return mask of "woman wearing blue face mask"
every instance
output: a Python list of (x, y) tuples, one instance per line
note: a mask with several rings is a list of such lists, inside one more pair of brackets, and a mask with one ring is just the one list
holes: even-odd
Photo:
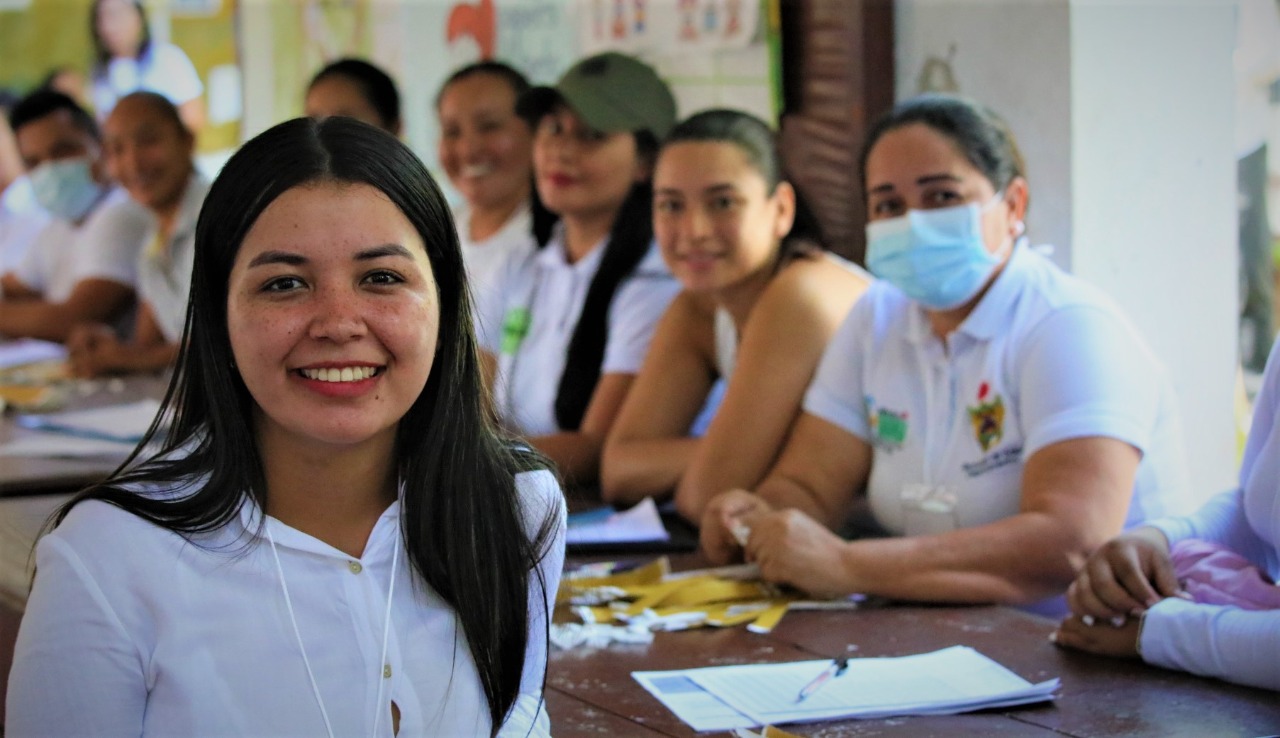
[[(930, 95), (901, 102), (870, 131), (860, 169), (869, 207), (867, 264), (880, 279), (855, 306), (827, 349), (782, 456), (754, 493), (735, 489), (712, 500), (702, 521), (703, 548), (718, 562), (741, 555), (760, 564), (764, 577), (822, 595), (866, 593), (904, 600), (1013, 603), (1061, 612), (1061, 595), (1088, 553), (1127, 526), (1189, 505), (1173, 394), (1162, 369), (1108, 298), (1056, 267), (1022, 238), (1029, 194), (1020, 152), (1003, 122), (987, 108), (957, 97)], [(846, 542), (833, 531), (845, 524), (855, 500), (865, 493), (876, 522), (894, 537)]]

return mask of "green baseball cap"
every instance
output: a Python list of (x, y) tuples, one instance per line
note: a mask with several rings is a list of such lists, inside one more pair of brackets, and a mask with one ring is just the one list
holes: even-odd
[(605, 133), (631, 132), (647, 130), (661, 141), (676, 123), (676, 104), (670, 89), (650, 66), (633, 57), (615, 52), (604, 52), (581, 60), (571, 67), (554, 86), (535, 87), (522, 94), (517, 103), (517, 111), (522, 117), (535, 123), (558, 103), (562, 102), (574, 111), (592, 129)]

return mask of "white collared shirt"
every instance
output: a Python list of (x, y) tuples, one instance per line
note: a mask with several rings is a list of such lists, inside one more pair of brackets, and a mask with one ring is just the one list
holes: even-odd
[(803, 403), (805, 411), (840, 427), (874, 446), (868, 494), (876, 522), (892, 533), (904, 535), (915, 512), (903, 498), (908, 485), (946, 486), (954, 496), (951, 527), (974, 527), (1018, 513), (1024, 462), (1045, 446), (1073, 438), (1103, 435), (1129, 443), (1142, 453), (1125, 527), (1156, 516), (1186, 512), (1191, 503), (1173, 390), (1162, 367), (1111, 301), (1025, 245), (1019, 245), (985, 296), (944, 345), (933, 333), (921, 307), (884, 280), (876, 281), (854, 307), (827, 348)]
[[(257, 537), (259, 508), (247, 504), (235, 520), (196, 544), (101, 501), (82, 502), (37, 547), (38, 571), (17, 642), (7, 704), (7, 736), (323, 736), (326, 732), (282, 592), (279, 573), (266, 536)], [(399, 706), (401, 736), (489, 735), (488, 704), (456, 613), (412, 573), (403, 549), (397, 502), (379, 518), (359, 560), (270, 517), (265, 522), (276, 542), (297, 625), (336, 736), (366, 736), (372, 729), (379, 683), (385, 678), (379, 737), (392, 736), (388, 702)], [(546, 623), (555, 598), (564, 556), (563, 497), (552, 473), (542, 471), (516, 477), (527, 531), (534, 531), (548, 513), (559, 519), (558, 534), (530, 577), (530, 632), (519, 696), (499, 736), (549, 736), (549, 723), (541, 700), (546, 661)], [(379, 664), (390, 576), (396, 576), (386, 663)], [(395, 547), (402, 547), (394, 574), (390, 568)]]
[[(502, 297), (491, 294), (500, 287), (500, 280), (507, 264), (511, 262), (523, 262), (538, 249), (532, 230), (532, 214), (529, 203), (520, 206), (497, 232), (482, 240), (472, 240), (470, 233), (470, 210), (463, 205), (453, 213), (473, 300), (475, 320), (481, 319), (480, 307)], [(495, 326), (492, 330), (500, 330), (500, 326)]]
[(153, 216), (141, 206), (132, 201), (122, 188), (113, 188), (79, 225), (59, 218), (50, 218), (48, 223), (37, 235), (14, 271), (23, 284), (40, 293), (44, 300), (55, 303), (65, 302), (80, 282), (90, 278), (107, 280), (134, 287), (137, 276), (137, 262), (148, 232), (154, 222)]
[[(521, 263), (511, 263), (499, 281), (494, 301), (480, 310), (479, 330), (481, 346), (500, 360), (495, 386), (495, 401), (504, 425), (526, 435), (540, 435), (560, 431), (555, 414), (555, 403), (569, 345), (583, 309), (588, 290), (599, 267), (606, 245), (602, 243), (571, 265), (566, 257), (562, 228), (557, 228), (548, 244)], [(667, 269), (653, 243), (632, 274), (621, 282), (608, 309), (608, 335), (600, 374), (636, 374), (640, 369), (658, 320), (681, 288)], [(513, 311), (527, 310), (528, 323), (521, 337), (503, 329), (510, 320)]]
[(210, 182), (197, 171), (192, 174), (184, 190), (172, 233), (165, 243), (159, 244), (158, 227), (153, 225), (139, 259), (138, 270), (138, 299), (150, 305), (154, 318), (167, 343), (177, 343), (181, 338), (185, 322), (194, 258), (195, 231), (201, 207), (210, 187)]

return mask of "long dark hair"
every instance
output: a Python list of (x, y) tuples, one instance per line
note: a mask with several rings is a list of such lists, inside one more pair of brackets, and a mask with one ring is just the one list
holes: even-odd
[[(436, 184), (416, 156), (388, 132), (345, 117), (332, 117), (319, 121), (303, 118), (279, 124), (246, 143), (227, 163), (208, 193), (197, 224), (192, 288), (181, 352), (160, 414), (138, 449), (158, 441), (159, 452), (144, 458), (138, 450), (108, 480), (79, 494), (56, 513), (54, 525), (83, 499), (103, 500), (187, 538), (227, 525), (250, 496), (266, 509), (266, 481), (251, 422), (254, 401), (232, 362), (227, 320), (228, 277), (243, 238), (264, 210), (286, 190), (318, 182), (363, 183), (377, 188), (399, 208), (422, 237), (437, 285), (440, 315), (436, 357), (424, 389), (399, 423), (394, 456), (402, 492), (402, 534), (413, 570), (456, 611), (482, 682), (495, 733), (518, 695), (528, 638), (529, 582), (558, 522), (548, 515), (530, 538), (526, 535), (513, 475), (546, 466), (540, 457), (500, 436), (494, 428), (482, 384), (463, 262), (449, 209)], [(179, 490), (180, 494), (154, 496), (136, 492), (139, 486)], [(169, 430), (160, 430), (160, 417), (169, 419)]]
[[(103, 0), (94, 0), (91, 6), (89, 18), (90, 28), (90, 35), (94, 49), (94, 64), (92, 70), (92, 77), (99, 78), (105, 76), (107, 67), (113, 56), (102, 38), (98, 28), (98, 12)], [(152, 43), (147, 15), (141, 0), (131, 0), (131, 5), (138, 14), (142, 31), (141, 39), (134, 55), (135, 59), (141, 60), (151, 51)]]
[[(523, 73), (507, 63), (496, 60), (481, 60), (461, 67), (453, 71), (444, 81), (437, 92), (434, 103), (438, 113), (445, 92), (455, 83), (479, 75), (489, 75), (497, 78), (510, 87), (517, 100), (525, 92), (531, 88), (531, 84)], [(557, 215), (548, 210), (542, 201), (531, 175), (530, 191), (531, 231), (538, 248), (542, 248), (550, 239), (554, 225), (559, 219)], [(520, 116), (532, 130), (539, 122), (526, 116)]]
[(859, 174), (862, 190), (866, 193), (866, 165), (871, 149), (885, 133), (916, 123), (925, 125), (950, 140), (967, 160), (985, 177), (997, 192), (1001, 191), (1016, 177), (1026, 177), (1024, 159), (1014, 136), (1005, 121), (989, 107), (965, 97), (940, 93), (928, 93), (901, 101), (874, 123), (865, 140), (859, 161)]
[[(612, 300), (622, 282), (630, 277), (645, 278), (644, 274), (635, 274), (636, 268), (649, 249), (652, 239), (652, 181), (647, 179), (634, 185), (616, 213), (598, 269), (588, 288), (583, 307), (568, 346), (565, 367), (560, 380), (554, 407), (557, 423), (562, 430), (578, 430), (599, 380), (608, 336), (608, 321)], [(654, 160), (658, 147), (658, 139), (646, 129), (632, 133), (636, 142), (637, 156), (650, 162)]]
[[(708, 142), (733, 144), (745, 155), (750, 166), (764, 178), (769, 195), (774, 194), (779, 184), (788, 180), (777, 146), (777, 138), (773, 130), (761, 119), (744, 111), (729, 109), (710, 109), (691, 116), (675, 126), (663, 142), (663, 148), (679, 142)], [(794, 258), (815, 255), (826, 248), (817, 219), (799, 191), (795, 189), (795, 212), (792, 227), (781, 243), (775, 269), (780, 268)]]

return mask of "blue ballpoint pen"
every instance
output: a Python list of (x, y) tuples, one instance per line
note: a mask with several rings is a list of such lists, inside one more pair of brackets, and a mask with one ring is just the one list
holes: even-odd
[(801, 689), (796, 699), (797, 704), (804, 701), (830, 680), (843, 674), (847, 667), (849, 659), (846, 655), (835, 659), (818, 675)]

